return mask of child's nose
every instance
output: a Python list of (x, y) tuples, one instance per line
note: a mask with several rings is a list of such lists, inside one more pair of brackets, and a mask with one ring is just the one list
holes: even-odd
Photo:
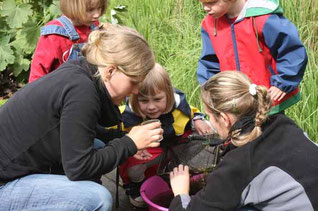
[(93, 16), (94, 18), (98, 18), (102, 15), (101, 12), (101, 8), (97, 8), (93, 10)]
[(155, 104), (151, 102), (149, 102), (148, 105), (148, 109), (154, 109), (155, 108)]
[(203, 4), (203, 10), (204, 8), (205, 12), (209, 12), (211, 10), (210, 6), (206, 5), (207, 4)]

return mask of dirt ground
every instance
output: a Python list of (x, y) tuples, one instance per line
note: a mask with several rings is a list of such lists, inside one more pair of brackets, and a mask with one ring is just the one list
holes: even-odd
[(22, 84), (15, 81), (16, 80), (14, 76), (6, 71), (2, 71), (1, 73), (0, 71), (0, 100), (7, 99), (13, 95), (17, 90), (23, 86)]

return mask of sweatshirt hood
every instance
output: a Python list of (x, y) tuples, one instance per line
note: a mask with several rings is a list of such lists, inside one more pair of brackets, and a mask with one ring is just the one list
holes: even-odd
[(238, 20), (247, 17), (252, 17), (269, 14), (283, 14), (283, 12), (280, 6), (279, 1), (280, 0), (248, 0), (245, 4), (240, 14), (237, 19)]

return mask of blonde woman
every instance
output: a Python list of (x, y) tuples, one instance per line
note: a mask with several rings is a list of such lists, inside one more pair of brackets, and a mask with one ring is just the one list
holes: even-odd
[(41, 35), (34, 53), (30, 71), (29, 82), (31, 82), (57, 69), (61, 64), (68, 60), (76, 59), (80, 54), (81, 49), (85, 42), (87, 42), (88, 36), (94, 28), (99, 25), (99, 18), (107, 8), (108, 4), (108, 0), (60, 0), (59, 3), (60, 9), (63, 15), (56, 19), (49, 22), (41, 28)]
[[(138, 93), (138, 85), (155, 65), (154, 56), (145, 39), (134, 30), (130, 28), (110, 25), (105, 29), (96, 30), (89, 35), (88, 43), (82, 48), (84, 57), (64, 63), (59, 69), (26, 86), (20, 90), (0, 108), (0, 210), (9, 210), (13, 207), (18, 210), (30, 209), (45, 210), (111, 210), (112, 204), (112, 199), (108, 190), (99, 184), (101, 175), (111, 171), (139, 150), (160, 145), (157, 141), (162, 137), (163, 132), (158, 122), (144, 126), (135, 127), (126, 135), (116, 130), (107, 130), (103, 128), (116, 124), (120, 124), (121, 118), (118, 106), (127, 96), (133, 93)], [(101, 140), (107, 145), (97, 149), (93, 146), (95, 137)]]
[(265, 87), (253, 84), (243, 73), (232, 71), (225, 71), (217, 74), (211, 78), (202, 86), (202, 98), (205, 110), (220, 136), (225, 140), (224, 156), (214, 171), (208, 176), (206, 187), (190, 198), (189, 193), (189, 176), (188, 167), (181, 165), (170, 172), (171, 186), (175, 196), (168, 210), (271, 210), (318, 210), (318, 182), (317, 178), (318, 172), (318, 147), (306, 137), (301, 129), (291, 120), (283, 114), (267, 115), (271, 108), (271, 95)]

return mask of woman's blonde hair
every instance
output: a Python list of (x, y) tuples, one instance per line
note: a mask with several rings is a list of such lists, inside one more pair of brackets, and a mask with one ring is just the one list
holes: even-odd
[[(88, 38), (88, 42), (82, 47), (82, 53), (86, 58), (88, 62), (101, 67), (111, 65), (117, 66), (119, 70), (129, 77), (144, 78), (155, 65), (154, 55), (147, 42), (137, 31), (131, 28), (123, 26), (107, 24), (97, 30), (92, 31)], [(106, 79), (102, 77), (102, 81), (106, 81)], [(99, 74), (103, 77), (106, 74)]]
[(241, 146), (253, 140), (262, 133), (261, 126), (266, 119), (267, 115), (271, 108), (271, 97), (267, 91), (266, 87), (253, 85), (248, 77), (242, 73), (235, 71), (225, 71), (215, 75), (211, 78), (202, 86), (201, 93), (202, 100), (206, 107), (210, 111), (218, 116), (221, 112), (225, 112), (233, 114), (237, 117), (238, 121), (243, 117), (251, 116), (254, 123), (254, 128), (249, 132), (241, 134), (239, 129), (232, 132), (229, 137), (234, 145)]
[(143, 97), (148, 97), (156, 95), (158, 92), (162, 91), (166, 94), (167, 100), (167, 104), (164, 113), (168, 113), (172, 108), (175, 102), (174, 97), (174, 90), (169, 76), (167, 72), (160, 64), (156, 63), (154, 67), (149, 73), (139, 87), (139, 91), (137, 95), (133, 94), (130, 97), (130, 103), (133, 111), (137, 113), (138, 115), (143, 116), (142, 111), (141, 113), (138, 101), (138, 97), (142, 96)]
[(60, 3), (60, 9), (63, 14), (67, 17), (73, 21), (75, 21), (82, 24), (86, 24), (87, 20), (87, 12), (93, 9), (97, 8), (101, 8), (101, 16), (107, 8), (109, 3), (108, 0), (60, 0), (59, 5)]

